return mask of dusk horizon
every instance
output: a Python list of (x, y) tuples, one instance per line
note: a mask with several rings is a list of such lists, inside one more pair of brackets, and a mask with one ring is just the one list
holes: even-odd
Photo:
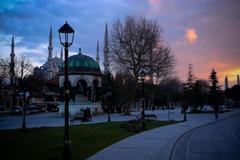
[(61, 0), (1, 0), (0, 6), (0, 160), (60, 160), (201, 160), (239, 160), (240, 152), (240, 34), (240, 0)]
[(206, 0), (195, 2), (188, 0), (171, 2), (163, 0), (144, 0), (138, 1), (134, 0), (128, 1), (123, 0), (111, 1), (64, 1), (66, 0), (48, 2), (40, 0), (35, 1), (29, 0), (17, 0), (13, 1), (5, 1), (0, 3), (0, 16), (1, 20), (0, 25), (0, 56), (6, 58), (10, 55), (11, 38), (14, 34), (15, 40), (15, 51), (17, 57), (23, 56), (28, 58), (33, 62), (34, 66), (42, 66), (47, 59), (48, 51), (48, 42), (50, 26), (52, 26), (53, 32), (53, 56), (60, 56), (60, 45), (57, 31), (61, 25), (67, 21), (75, 30), (75, 38), (72, 46), (70, 49), (70, 55), (77, 54), (80, 47), (83, 53), (95, 59), (97, 42), (99, 40), (100, 50), (100, 65), (102, 69), (103, 55), (103, 45), (105, 24), (107, 23), (110, 35), (113, 23), (120, 19), (122, 22), (126, 16), (143, 16), (150, 20), (157, 21), (163, 30), (163, 36), (164, 42), (171, 48), (176, 60), (175, 72), (172, 76), (178, 76), (181, 80), (186, 81), (187, 77), (188, 63), (193, 64), (193, 72), (197, 79), (201, 79), (208, 80), (210, 73), (213, 68), (217, 71), (220, 83), (223, 87), (225, 76), (228, 76), (230, 86), (236, 84), (237, 76), (240, 72), (239, 60), (240, 58), (240, 51), (238, 43), (240, 39), (238, 30), (240, 27), (238, 10), (240, 9), (240, 2), (235, 0), (228, 1), (224, 0), (219, 1), (215, 0), (210, 2)]

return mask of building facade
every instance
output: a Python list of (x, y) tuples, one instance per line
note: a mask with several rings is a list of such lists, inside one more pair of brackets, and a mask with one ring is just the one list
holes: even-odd
[(59, 70), (59, 66), (64, 62), (63, 59), (63, 52), (61, 47), (61, 54), (60, 58), (56, 56), (54, 57), (52, 56), (53, 48), (53, 38), (52, 27), (50, 27), (49, 40), (48, 53), (48, 57), (46, 62), (39, 68), (40, 67), (35, 67), (34, 70), (34, 74), (37, 75), (41, 76), (42, 78), (46, 80), (57, 79), (58, 77)]

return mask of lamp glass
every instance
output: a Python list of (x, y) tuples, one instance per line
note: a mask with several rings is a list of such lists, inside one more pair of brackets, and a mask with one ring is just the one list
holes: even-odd
[(74, 31), (72, 27), (66, 22), (62, 27), (60, 27), (59, 31), (58, 29), (60, 42), (64, 47), (68, 47), (72, 45), (74, 37)]

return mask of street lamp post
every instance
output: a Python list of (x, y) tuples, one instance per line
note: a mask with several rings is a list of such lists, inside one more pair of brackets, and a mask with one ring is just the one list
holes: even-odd
[(26, 97), (25, 84), (25, 79), (23, 77), (23, 73), (24, 63), (22, 60), (21, 65), (21, 86), (23, 93), (23, 97), (22, 108), (23, 112), (22, 110), (23, 114), (22, 129), (26, 129), (26, 110), (25, 101)]
[(183, 107), (184, 117), (184, 121), (187, 121), (187, 117), (186, 113), (187, 109), (187, 105), (185, 103)]
[(145, 96), (144, 91), (145, 93), (144, 88), (145, 73), (144, 70), (142, 70), (139, 75), (140, 76), (140, 80), (142, 85), (142, 130), (145, 130), (146, 129), (145, 118), (145, 106), (144, 108), (145, 102)]
[(107, 97), (106, 95), (107, 99), (108, 113), (108, 122), (111, 122), (111, 115), (110, 117), (111, 111), (111, 107), (110, 109), (111, 105), (112, 91), (111, 93), (112, 86), (111, 88), (112, 79), (110, 71), (109, 71), (107, 75), (107, 83), (108, 81), (107, 88)]
[(70, 148), (71, 142), (69, 134), (69, 107), (70, 93), (69, 89), (68, 70), (68, 48), (72, 45), (74, 36), (74, 31), (72, 27), (66, 22), (58, 31), (59, 33), (59, 37), (61, 45), (64, 47), (65, 53), (65, 60), (64, 64), (65, 68), (64, 67), (65, 72), (64, 89), (65, 111), (64, 109), (64, 113), (65, 117), (64, 138), (64, 145), (63, 156), (63, 160), (70, 160), (71, 158), (71, 153)]
[(189, 96), (187, 95), (189, 94), (186, 86), (186, 83), (183, 83), (183, 90), (182, 105), (182, 110), (184, 115), (184, 119), (182, 120), (187, 121), (187, 112), (186, 114), (188, 107), (188, 105), (187, 100)]
[(23, 116), (22, 129), (26, 129), (26, 103), (25, 105), (26, 101), (26, 92), (24, 87), (23, 89), (23, 108), (22, 106), (23, 110)]

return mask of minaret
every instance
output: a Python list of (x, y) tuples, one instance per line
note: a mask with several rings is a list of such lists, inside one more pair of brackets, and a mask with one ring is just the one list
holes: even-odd
[(97, 50), (96, 57), (96, 61), (99, 65), (99, 59), (100, 61), (99, 54), (99, 42), (97, 40)]
[(108, 58), (109, 54), (108, 39), (108, 29), (107, 24), (106, 22), (105, 30), (104, 45), (104, 50), (103, 48), (104, 56), (104, 63), (103, 61), (104, 68), (104, 72), (105, 74), (108, 73), (109, 69), (109, 62)]
[(60, 57), (62, 61), (63, 59), (63, 51), (61, 46), (61, 50)]
[(53, 71), (52, 56), (53, 47), (52, 43), (53, 39), (52, 32), (52, 25), (50, 28), (49, 41), (48, 52), (49, 50), (48, 59), (48, 75), (47, 79), (52, 79), (53, 77)]
[(52, 43), (53, 39), (52, 30), (52, 25), (50, 28), (49, 41), (48, 52), (49, 50), (48, 59), (52, 59), (52, 53), (53, 47)]
[(10, 83), (12, 87), (14, 85), (15, 73), (14, 69), (15, 67), (15, 55), (14, 48), (15, 50), (14, 40), (14, 36), (12, 36), (11, 50), (10, 57), (11, 58), (10, 65)]
[(82, 52), (80, 47), (79, 49), (79, 53), (77, 54), (82, 55)]
[(239, 74), (237, 76), (237, 85), (240, 85), (240, 81)]
[(228, 83), (228, 79), (226, 75), (225, 80), (225, 89), (226, 91), (229, 87)]

